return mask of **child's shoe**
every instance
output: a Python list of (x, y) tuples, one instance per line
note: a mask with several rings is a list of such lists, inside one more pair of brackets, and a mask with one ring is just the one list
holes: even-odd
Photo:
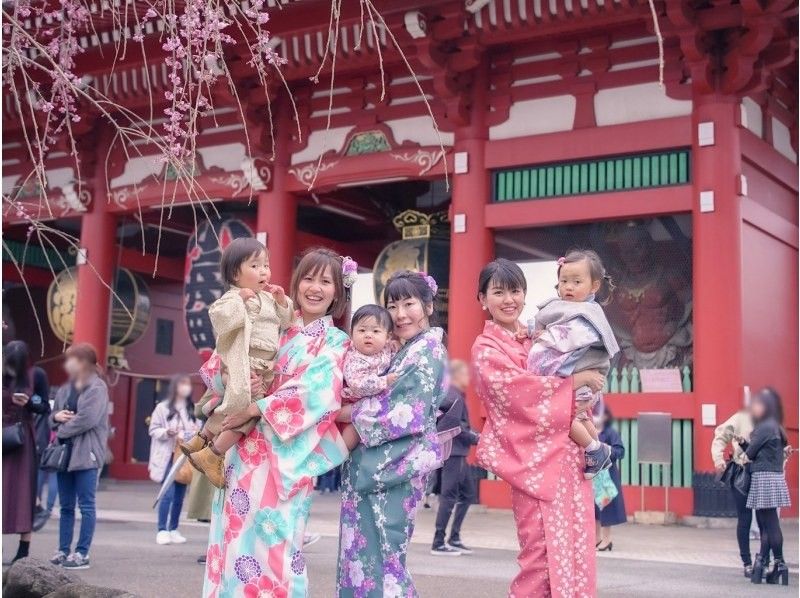
[(588, 480), (593, 478), (601, 471), (609, 468), (612, 464), (611, 457), (611, 449), (609, 445), (602, 443), (600, 447), (592, 451), (585, 451), (585, 461), (584, 478)]
[(225, 489), (224, 468), (224, 457), (214, 452), (213, 445), (209, 445), (197, 452), (188, 455), (188, 459), (195, 468), (206, 476), (211, 484), (218, 488)]
[(208, 440), (200, 433), (196, 433), (188, 442), (179, 442), (178, 444), (181, 451), (188, 457), (193, 453), (198, 452), (207, 446)]

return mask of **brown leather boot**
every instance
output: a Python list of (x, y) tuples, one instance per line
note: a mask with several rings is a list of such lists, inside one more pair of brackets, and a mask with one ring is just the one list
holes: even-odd
[(195, 468), (206, 476), (211, 484), (216, 487), (221, 489), (225, 489), (224, 468), (224, 459), (222, 455), (217, 454), (214, 450), (213, 445), (209, 445), (199, 451), (188, 455), (188, 459)]
[(199, 451), (206, 447), (208, 443), (207, 438), (200, 433), (198, 433), (191, 438), (188, 442), (179, 442), (179, 448), (187, 457), (191, 454)]

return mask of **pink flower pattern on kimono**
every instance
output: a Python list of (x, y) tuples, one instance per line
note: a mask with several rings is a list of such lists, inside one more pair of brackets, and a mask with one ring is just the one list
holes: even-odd
[(274, 581), (267, 575), (263, 575), (256, 580), (252, 580), (245, 586), (243, 590), (245, 598), (288, 598), (288, 591), (285, 585), (279, 583)]
[(280, 434), (284, 434), (291, 436), (299, 431), (303, 423), (303, 418), (305, 411), (302, 403), (299, 398), (292, 396), (285, 397), (276, 393), (273, 397), (273, 401), (269, 404), (267, 416), (272, 423), (276, 431)]
[(267, 457), (268, 451), (268, 447), (264, 436), (253, 429), (250, 433), (237, 444), (236, 448), (242, 461), (250, 465), (260, 465)]
[(242, 517), (232, 509), (231, 502), (226, 502), (224, 510), (224, 540), (226, 544), (238, 537), (242, 529), (243, 523)]
[(211, 581), (217, 585), (220, 581), (224, 565), (219, 544), (210, 545), (207, 551), (207, 560), (206, 573), (210, 581)]

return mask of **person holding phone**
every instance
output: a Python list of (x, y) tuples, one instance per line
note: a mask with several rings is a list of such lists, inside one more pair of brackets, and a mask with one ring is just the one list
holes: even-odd
[(2, 524), (3, 534), (20, 534), (20, 542), (14, 561), (28, 556), (36, 502), (38, 462), (33, 420), (35, 414), (46, 414), (50, 412), (48, 382), (46, 374), (41, 368), (31, 366), (28, 345), (22, 341), (10, 341), (3, 350), (2, 397), (3, 447), (3, 491)]
[[(66, 471), (57, 472), (60, 508), (59, 533), (59, 548), (49, 562), (69, 569), (80, 570), (89, 568), (89, 551), (95, 530), (96, 516), (95, 498), (99, 471), (104, 466), (107, 449), (108, 429), (108, 388), (101, 376), (102, 371), (98, 365), (96, 350), (88, 343), (78, 343), (69, 347), (65, 353), (64, 367), (70, 382), (61, 387), (56, 396), (50, 422), (60, 443), (68, 445), (69, 454)], [(74, 534), (76, 501), (81, 512), (80, 531), (75, 551), (71, 552)]]
[[(149, 429), (151, 440), (150, 455), (148, 468), (151, 480), (160, 484), (164, 482), (173, 463), (177, 441), (187, 441), (200, 430), (201, 424), (195, 416), (192, 398), (192, 380), (186, 375), (176, 375), (171, 380), (166, 398), (157, 404), (152, 414)], [(159, 545), (186, 543), (186, 539), (178, 530), (179, 521), (187, 486), (175, 480), (159, 502), (156, 542)]]

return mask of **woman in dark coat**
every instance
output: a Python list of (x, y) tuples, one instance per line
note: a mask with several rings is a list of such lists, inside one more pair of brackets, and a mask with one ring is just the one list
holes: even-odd
[(37, 367), (31, 367), (28, 346), (24, 341), (11, 341), (4, 348), (2, 380), (2, 423), (4, 429), (21, 423), (22, 445), (12, 448), (3, 447), (2, 488), (3, 495), (2, 520), (2, 534), (20, 534), (20, 543), (14, 561), (28, 556), (32, 530), (37, 490), (38, 461), (33, 420), (35, 414), (46, 414), (50, 412), (48, 380), (44, 371)]
[(613, 482), (617, 488), (619, 494), (601, 511), (595, 504), (595, 514), (597, 530), (597, 550), (602, 551), (611, 551), (613, 547), (611, 536), (611, 526), (627, 523), (620, 473), (618, 463), (625, 455), (625, 448), (618, 432), (612, 427), (613, 421), (613, 415), (606, 405), (602, 418), (602, 430), (599, 434), (600, 441), (607, 444), (611, 447), (611, 455), (612, 465), (609, 472)]

